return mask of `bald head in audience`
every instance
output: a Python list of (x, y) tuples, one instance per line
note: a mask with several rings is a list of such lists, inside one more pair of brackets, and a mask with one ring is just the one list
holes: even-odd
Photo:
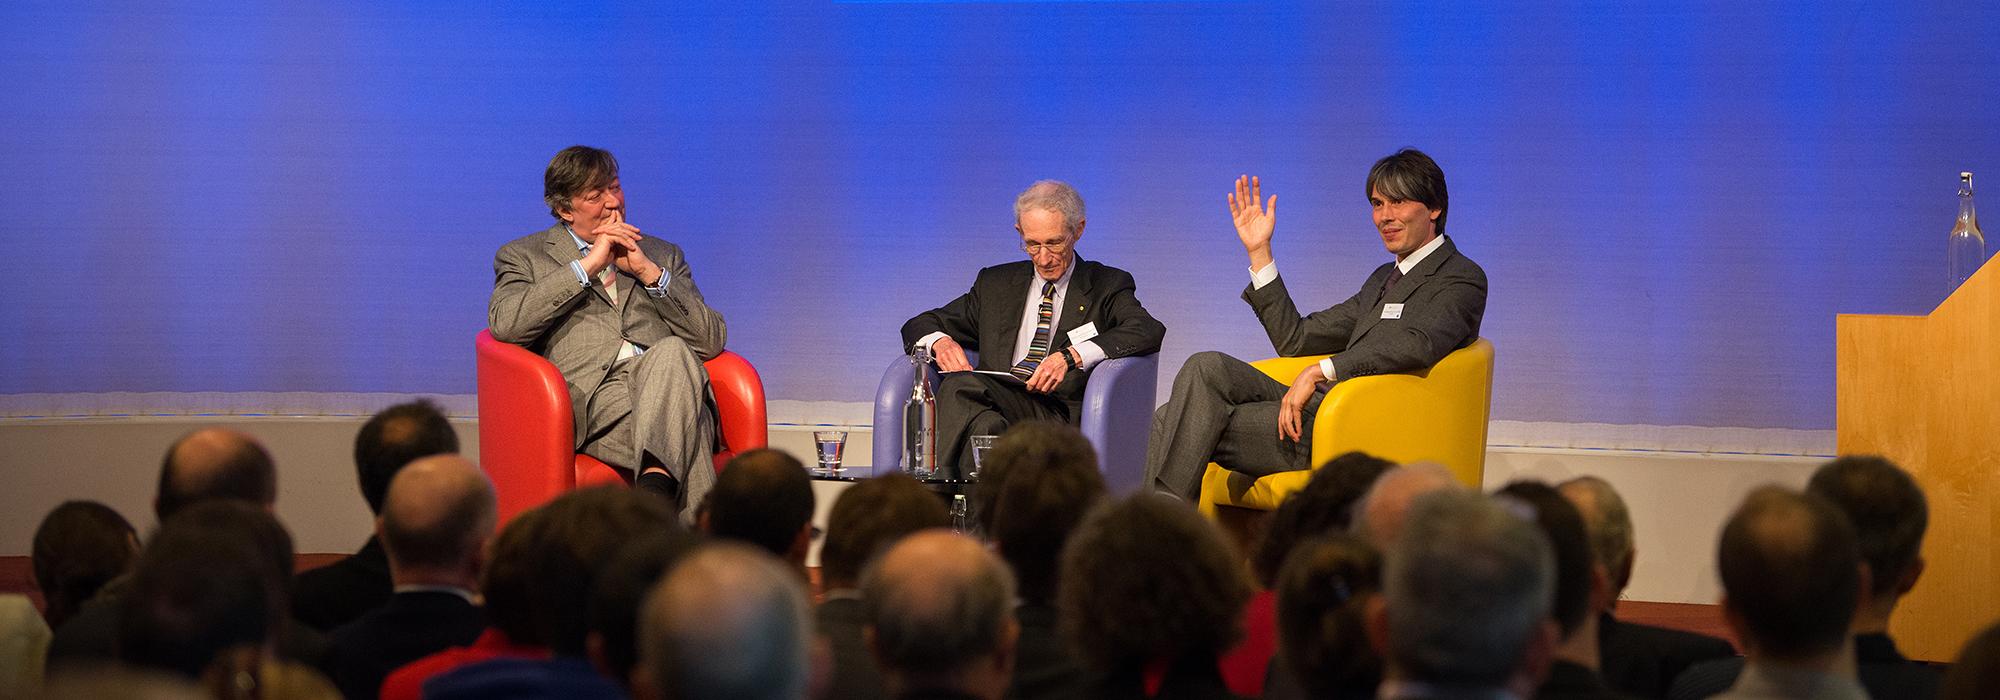
[(1635, 563), (1634, 528), (1629, 509), (1622, 498), (1608, 482), (1596, 476), (1582, 476), (1561, 483), (1557, 490), (1576, 507), (1584, 522), (1593, 556), (1605, 568), (1610, 590), (1602, 611), (1610, 612), (1629, 583)]
[(942, 529), (913, 534), (891, 548), (863, 574), (862, 593), (867, 612), (870, 644), (881, 667), (892, 696), (956, 694), (994, 700), (1005, 694), (1012, 671), (1019, 626), (1013, 611), (1015, 592), (1014, 580), (1006, 565), (977, 541)]
[(495, 529), (497, 514), (496, 498), (492, 485), (482, 470), (458, 455), (440, 455), (419, 459), (406, 465), (390, 482), (376, 527), (388, 555), (392, 577), (396, 585), (439, 585), (475, 589), (483, 558), (484, 546)]
[(1743, 640), (1750, 665), (1768, 664), (1835, 669), (1843, 659), (1851, 666), (1844, 671), (1852, 676), (1849, 625), (1864, 594), (1862, 562), (1856, 536), (1847, 518), (1821, 497), (1768, 486), (1752, 492), (1725, 525), (1718, 550), (1718, 568), (1725, 594), (1723, 601), (1725, 619)]
[(1417, 497), (1437, 491), (1463, 488), (1444, 466), (1433, 463), (1416, 463), (1389, 470), (1376, 479), (1360, 503), (1358, 516), (1353, 523), (1354, 532), (1382, 552), (1386, 551), (1399, 535), (1407, 512)]
[(764, 551), (736, 543), (721, 542), (704, 545), (674, 567), (647, 597), (640, 615), (640, 660), (632, 683), (635, 697), (665, 700), (794, 700), (806, 697), (811, 673), (811, 615), (803, 587), (794, 569)]
[(162, 522), (184, 506), (209, 499), (230, 499), (243, 501), (269, 508), (275, 504), (276, 488), (275, 466), (269, 454), (257, 440), (246, 434), (225, 428), (211, 427), (197, 430), (183, 436), (170, 447), (164, 458), (154, 505), (156, 517)]

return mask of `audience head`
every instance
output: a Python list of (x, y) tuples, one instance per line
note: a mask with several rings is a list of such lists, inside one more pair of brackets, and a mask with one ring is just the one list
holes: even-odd
[(1379, 551), (1386, 551), (1397, 539), (1411, 505), (1417, 497), (1439, 490), (1460, 490), (1464, 489), (1445, 467), (1432, 463), (1416, 463), (1385, 471), (1371, 484), (1359, 505), (1352, 527), (1355, 532)]
[(711, 536), (740, 540), (764, 549), (799, 566), (803, 565), (811, 539), (811, 520), (815, 504), (810, 477), (803, 464), (787, 453), (768, 448), (745, 451), (727, 462), (709, 494), (706, 528)]
[(459, 444), (457, 434), (441, 410), (429, 400), (419, 400), (390, 407), (376, 414), (362, 426), (355, 440), (354, 455), (360, 489), (372, 512), (380, 513), (384, 497), (394, 476), (406, 465), (420, 458), (436, 455), (459, 453)]
[(1725, 524), (1718, 551), (1718, 567), (1725, 593), (1724, 614), (1743, 639), (1750, 657), (1786, 661), (1810, 660), (1840, 651), (1849, 636), (1849, 628), (1863, 589), (1860, 574), (1861, 561), (1855, 533), (1844, 515), (1820, 497), (1767, 486), (1753, 491)]
[(1397, 541), (1386, 555), (1383, 590), (1386, 610), (1371, 617), (1371, 633), (1386, 651), (1390, 674), (1405, 680), (1457, 687), (1505, 687), (1524, 697), (1539, 683), (1554, 650), (1556, 630), (1549, 616), (1554, 593), (1554, 559), (1546, 539), (1534, 525), (1493, 500), (1463, 489), (1449, 489), (1423, 495), (1411, 504)]
[(1311, 697), (1337, 697), (1373, 693), (1381, 678), (1382, 660), (1366, 638), (1365, 613), (1367, 602), (1379, 596), (1382, 561), (1379, 553), (1358, 538), (1340, 533), (1307, 540), (1295, 546), (1280, 569), (1275, 582), (1280, 659)]
[(1968, 641), (1945, 675), (1939, 697), (1943, 700), (1989, 700), (2000, 696), (2000, 623), (1988, 627)]
[(170, 447), (164, 458), (154, 505), (156, 517), (162, 522), (187, 505), (211, 499), (233, 499), (269, 508), (276, 502), (276, 472), (272, 459), (260, 443), (247, 434), (224, 428), (212, 427), (197, 430), (183, 436)]
[(117, 637), (120, 659), (135, 666), (164, 669), (196, 679), (217, 656), (233, 648), (262, 646), (283, 628), (292, 551), (289, 537), (268, 511), (248, 504), (221, 499), (188, 505), (165, 521), (139, 558), (129, 590), (123, 598)]
[(1558, 491), (1575, 505), (1584, 522), (1592, 551), (1598, 565), (1603, 567), (1608, 577), (1609, 589), (1603, 610), (1609, 611), (1629, 583), (1634, 565), (1634, 529), (1630, 512), (1622, 498), (1608, 482), (1596, 476), (1583, 476), (1561, 483)]
[(629, 685), (638, 656), (637, 626), (643, 600), (648, 592), (672, 566), (697, 545), (695, 536), (683, 530), (639, 532), (609, 561), (605, 563), (597, 577), (589, 608), (591, 632), (587, 642), (591, 659), (601, 672), (623, 685)]
[(1539, 528), (1549, 544), (1554, 558), (1555, 590), (1551, 612), (1563, 639), (1571, 639), (1600, 606), (1604, 583), (1599, 575), (1583, 521), (1575, 506), (1552, 487), (1538, 481), (1515, 481), (1502, 488), (1495, 494), (1532, 509), (1533, 523)]
[(634, 679), (635, 694), (674, 700), (793, 700), (806, 697), (809, 681), (813, 622), (804, 590), (794, 569), (763, 550), (723, 541), (701, 546), (677, 564), (646, 598), (640, 622), (640, 663)]
[(1103, 505), (1082, 522), (1064, 550), (1057, 599), (1058, 615), (1064, 635), (1090, 665), (1102, 671), (1128, 671), (1159, 660), (1218, 653), (1231, 647), (1241, 636), (1239, 620), (1252, 591), (1237, 554), (1218, 529), (1183, 502), (1155, 494), (1138, 494)]
[(843, 491), (833, 505), (828, 517), (827, 533), (820, 552), (821, 573), (827, 590), (856, 588), (866, 563), (879, 552), (905, 536), (924, 529), (949, 527), (949, 513), (936, 494), (908, 475), (896, 472), (859, 482)]
[(106, 505), (92, 501), (66, 501), (48, 513), (34, 533), (31, 556), (32, 572), (45, 601), (45, 618), (50, 628), (57, 628), (110, 581), (126, 572), (139, 551), (135, 530), (121, 515)]
[(1870, 598), (1885, 618), (1897, 600), (1914, 586), (1924, 566), (1919, 549), (1929, 521), (1926, 496), (1912, 477), (1887, 459), (1877, 456), (1843, 456), (1829, 462), (1813, 473), (1805, 492), (1824, 499), (1842, 513), (1854, 528), (1861, 557), (1870, 566)]
[(1265, 588), (1274, 588), (1279, 569), (1294, 546), (1300, 541), (1337, 532), (1347, 532), (1352, 526), (1355, 505), (1383, 473), (1393, 468), (1395, 464), (1361, 452), (1353, 451), (1333, 457), (1316, 469), (1305, 486), (1287, 498), (1272, 515), (1252, 558), (1252, 570)]
[(399, 583), (469, 584), (477, 578), (483, 559), (483, 548), (495, 528), (497, 508), (493, 486), (484, 473), (464, 458), (454, 455), (438, 455), (416, 459), (398, 473), (389, 484), (385, 502), (381, 504), (377, 527), (394, 576)]
[(589, 627), (589, 604), (599, 567), (639, 533), (667, 531), (680, 527), (673, 510), (663, 499), (628, 488), (611, 486), (573, 490), (509, 524), (495, 543), (486, 578), (487, 607), (495, 625), (517, 642), (547, 646), (558, 656), (585, 657)]
[(1107, 494), (1093, 447), (1079, 431), (1063, 422), (1035, 421), (1013, 426), (997, 441), (971, 496), (981, 527), (1016, 574), (1021, 599), (1032, 604), (1052, 603), (1059, 579), (1058, 566), (1065, 543), (1089, 511)]
[(951, 690), (987, 698), (998, 698), (1008, 685), (1019, 628), (1013, 612), (1015, 596), (1014, 580), (1006, 565), (974, 539), (943, 530), (931, 530), (912, 535), (891, 547), (863, 573), (862, 593), (870, 645), (887, 678), (892, 693), (916, 690)]

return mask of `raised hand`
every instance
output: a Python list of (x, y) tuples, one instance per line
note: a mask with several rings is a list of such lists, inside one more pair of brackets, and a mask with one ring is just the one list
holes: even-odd
[(1262, 199), (1260, 182), (1258, 178), (1245, 175), (1236, 180), (1234, 189), (1227, 197), (1229, 208), (1238, 237), (1251, 259), (1253, 269), (1261, 269), (1271, 261), (1270, 244), (1275, 224), (1275, 194), (1266, 201)]
[[(611, 219), (600, 225), (595, 231), (599, 243), (610, 242), (610, 260), (621, 271), (638, 279), (644, 283), (658, 280), (655, 270), (658, 266), (645, 255), (637, 244), (643, 237), (641, 230), (625, 222), (622, 211), (614, 210)], [(592, 253), (597, 250), (594, 244)]]

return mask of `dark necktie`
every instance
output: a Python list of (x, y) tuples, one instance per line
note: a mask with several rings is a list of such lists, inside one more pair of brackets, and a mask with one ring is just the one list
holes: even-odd
[(1031, 377), (1041, 361), (1047, 356), (1051, 339), (1051, 323), (1054, 307), (1055, 284), (1051, 281), (1045, 283), (1039, 308), (1036, 330), (1026, 355), (1021, 361), (1011, 368), (1011, 373), (1025, 381)]
[(1386, 298), (1390, 289), (1404, 276), (1400, 266), (1392, 266), (1392, 270), (1386, 279), (1381, 291), (1381, 296)]

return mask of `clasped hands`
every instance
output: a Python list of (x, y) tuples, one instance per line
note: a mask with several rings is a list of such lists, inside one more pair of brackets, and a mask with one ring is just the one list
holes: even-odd
[(608, 265), (615, 265), (617, 269), (633, 277), (646, 286), (656, 285), (665, 271), (647, 257), (637, 244), (643, 236), (641, 230), (625, 222), (622, 211), (614, 210), (612, 219), (601, 224), (592, 231), (593, 242), (581, 262), (587, 273), (596, 276)]
[[(1056, 353), (1051, 353), (1039, 364), (1026, 383), (1027, 388), (1032, 392), (1049, 393), (1059, 386), (1068, 369), (1068, 362)], [(935, 341), (930, 348), (940, 373), (968, 371), (973, 369), (961, 345), (947, 335)]]

